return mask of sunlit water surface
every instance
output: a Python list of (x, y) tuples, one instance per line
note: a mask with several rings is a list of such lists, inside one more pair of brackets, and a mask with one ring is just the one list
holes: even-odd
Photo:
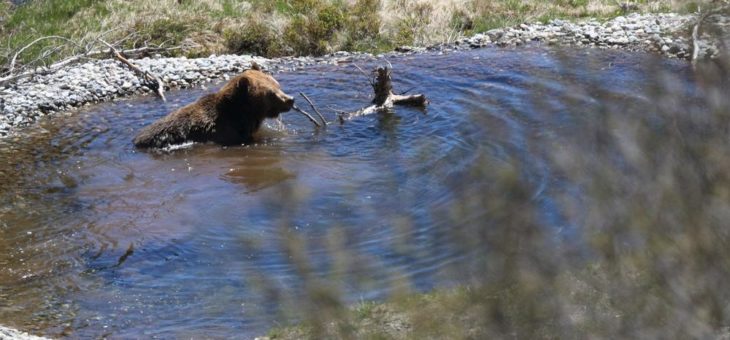
[[(676, 76), (681, 92), (692, 88), (688, 65), (643, 54), (592, 50), (556, 51), (537, 49), (485, 49), (441, 55), (429, 54), (392, 58), (395, 89), (427, 94), (431, 102), (426, 110), (402, 107), (389, 114), (364, 116), (317, 131), (299, 115), (286, 113), (282, 125), (270, 121), (261, 143), (239, 147), (197, 145), (173, 152), (157, 153), (134, 150), (131, 141), (137, 131), (154, 120), (220, 86), (170, 92), (167, 104), (148, 96), (95, 105), (69, 116), (47, 119), (21, 137), (0, 142), (0, 323), (53, 336), (90, 337), (250, 337), (261, 334), (282, 319), (281, 301), (296, 301), (305, 277), (340, 287), (348, 302), (387, 297), (395, 288), (426, 289), (468, 281), (469, 273), (459, 266), (470, 258), (447, 240), (451, 226), (434, 216), (449, 212), (460, 187), (487, 185), (478, 181), (463, 181), (477, 157), (497, 162), (519, 158), (525, 179), (533, 183), (545, 225), (559, 239), (569, 239), (578, 227), (565, 219), (554, 197), (572, 189), (553, 174), (545, 152), (558, 135), (578, 132), (600, 104), (587, 89), (589, 84), (613, 95), (611, 100), (646, 103), (652, 74), (643, 64), (647, 62)], [(334, 121), (334, 110), (352, 111), (368, 104), (371, 90), (367, 79), (351, 64), (343, 63), (276, 75), (287, 93), (305, 92)], [(306, 272), (286, 245), (293, 235), (305, 240), (304, 251), (312, 272)], [(348, 254), (345, 265), (336, 261), (338, 253)], [(376, 63), (363, 63), (362, 68), (371, 69)]]

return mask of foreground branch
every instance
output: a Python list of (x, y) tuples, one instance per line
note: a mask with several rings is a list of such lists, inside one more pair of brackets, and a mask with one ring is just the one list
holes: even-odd
[(696, 66), (697, 61), (699, 54), (699, 34), (700, 26), (705, 17), (706, 13), (698, 16), (697, 23), (693, 26), (691, 38), (692, 38), (693, 52), (691, 58), (691, 62), (693, 66)]
[(366, 107), (354, 112), (341, 112), (337, 115), (341, 123), (355, 117), (374, 113), (387, 111), (395, 105), (406, 105), (424, 107), (428, 105), (428, 101), (424, 94), (408, 95), (393, 93), (391, 73), (392, 67), (378, 67), (374, 72), (376, 75), (375, 80), (371, 82), (375, 95), (371, 106)]
[[(720, 6), (704, 11), (698, 9), (697, 19), (692, 28), (691, 38), (692, 42), (692, 51), (691, 62), (694, 68), (695, 67), (700, 57), (700, 42), (702, 39), (704, 29), (703, 25), (709, 26), (711, 28), (719, 23), (714, 23), (709, 18), (716, 15), (720, 15), (720, 20), (728, 15), (726, 13), (728, 6)], [(724, 29), (720, 28), (721, 33)], [(720, 41), (721, 45), (723, 43), (721, 39)], [(720, 24), (721, 27), (724, 25)]]

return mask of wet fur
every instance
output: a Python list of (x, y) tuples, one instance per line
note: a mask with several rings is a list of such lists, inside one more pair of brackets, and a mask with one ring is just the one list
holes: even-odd
[(203, 96), (195, 102), (173, 112), (144, 128), (134, 139), (134, 146), (141, 148), (158, 148), (188, 142), (213, 142), (223, 145), (234, 145), (252, 142), (253, 135), (260, 127), (265, 118), (276, 118), (281, 113), (290, 110), (293, 104), (293, 99), (282, 91), (279, 84), (273, 77), (256, 69), (245, 71), (231, 80), (216, 93)]

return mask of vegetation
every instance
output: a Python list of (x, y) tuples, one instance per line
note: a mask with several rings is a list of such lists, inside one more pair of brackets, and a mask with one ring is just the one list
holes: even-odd
[[(631, 10), (646, 12), (669, 10), (683, 12), (697, 9), (698, 5), (710, 1), (648, 0), (619, 1), (611, 0), (570, 0), (548, 1), (526, 0), (440, 0), (424, 1), (384, 0), (248, 0), (165, 0), (157, 1), (135, 0), (31, 0), (15, 6), (7, 1), (0, 1), (0, 65), (6, 65), (15, 53), (36, 39), (45, 36), (59, 36), (72, 42), (60, 38), (43, 40), (26, 49), (19, 57), (19, 61), (28, 63), (41, 57), (45, 63), (62, 59), (94, 44), (98, 38), (120, 43), (125, 48), (138, 48), (144, 46), (182, 47), (165, 53), (198, 56), (216, 53), (252, 53), (267, 56), (322, 54), (339, 50), (378, 51), (389, 50), (399, 45), (423, 45), (451, 41), (460, 36), (501, 26), (513, 25), (528, 21), (591, 16), (606, 18)], [(620, 6), (625, 3), (633, 6)]]

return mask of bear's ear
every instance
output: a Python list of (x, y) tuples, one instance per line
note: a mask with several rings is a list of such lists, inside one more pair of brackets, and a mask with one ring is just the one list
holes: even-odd
[(252, 61), (251, 64), (251, 69), (254, 70), (261, 71), (262, 69), (262, 68), (259, 64), (254, 61)]
[(248, 93), (249, 81), (248, 77), (242, 76), (236, 80), (235, 87), (235, 93), (240, 97), (247, 97)]

